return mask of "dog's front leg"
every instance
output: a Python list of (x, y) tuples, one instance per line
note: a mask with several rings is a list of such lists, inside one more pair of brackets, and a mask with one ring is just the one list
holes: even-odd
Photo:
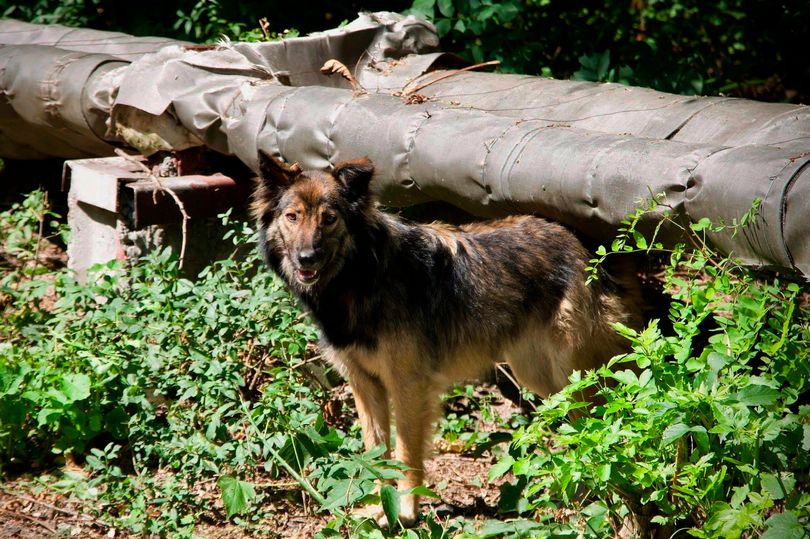
[(431, 429), (438, 401), (438, 392), (430, 379), (421, 374), (415, 374), (390, 386), (396, 425), (396, 457), (408, 466), (404, 478), (398, 482), (398, 491), (405, 492), (400, 499), (400, 520), (403, 526), (409, 527), (415, 524), (419, 515), (419, 495), (411, 494), (410, 490), (422, 484), (424, 477), (424, 458), (431, 436)]
[(365, 449), (369, 450), (383, 443), (389, 449), (386, 453), (386, 458), (390, 454), (390, 415), (387, 390), (379, 378), (358, 368), (350, 371), (348, 378), (354, 396), (362, 431)]

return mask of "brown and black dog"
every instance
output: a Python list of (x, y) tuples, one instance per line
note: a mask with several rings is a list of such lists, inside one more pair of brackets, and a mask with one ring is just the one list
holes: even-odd
[[(260, 174), (252, 208), (259, 230), (259, 243), (268, 264), (277, 272), (311, 312), (322, 332), (322, 349), (348, 379), (354, 394), (367, 449), (390, 442), (390, 408), (396, 423), (395, 456), (409, 467), (398, 487), (404, 493), (423, 482), (423, 462), (441, 392), (452, 383), (484, 374), (497, 361), (507, 361), (520, 382), (543, 397), (562, 388), (573, 370), (594, 368), (627, 349), (626, 341), (611, 328), (615, 322), (638, 326), (637, 292), (631, 279), (623, 284), (605, 274), (587, 286), (585, 282), (589, 254), (574, 235), (561, 226), (536, 217), (520, 216), (457, 227), (440, 224), (415, 224), (381, 211), (368, 188), (375, 168), (367, 158), (338, 163), (332, 172), (303, 171), (296, 165), (286, 166), (260, 151)], [(406, 493), (401, 499), (400, 521), (408, 526), (418, 518), (418, 496)]]

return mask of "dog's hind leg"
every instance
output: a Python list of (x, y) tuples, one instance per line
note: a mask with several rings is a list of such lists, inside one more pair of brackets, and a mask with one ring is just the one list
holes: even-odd
[(354, 396), (362, 431), (365, 449), (369, 450), (383, 443), (390, 449), (390, 417), (388, 395), (384, 385), (380, 379), (360, 368), (352, 369), (348, 377)]
[(529, 328), (506, 348), (503, 353), (504, 357), (518, 381), (533, 392), (544, 398), (566, 386), (571, 367), (569, 359), (572, 353), (572, 345), (563, 339), (556, 338), (548, 328), (536, 327)]

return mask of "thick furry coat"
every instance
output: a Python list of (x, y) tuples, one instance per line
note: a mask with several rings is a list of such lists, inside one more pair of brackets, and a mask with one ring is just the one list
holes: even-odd
[[(575, 236), (558, 224), (526, 215), (457, 227), (441, 224), (415, 224), (380, 211), (369, 189), (374, 167), (367, 159), (339, 163), (331, 174), (286, 166), (260, 152), (261, 176), (254, 198), (253, 211), (259, 230), (260, 246), (268, 264), (289, 284), (321, 328), (323, 350), (348, 378), (355, 396), (367, 448), (390, 442), (390, 406), (397, 424), (396, 456), (411, 467), (399, 488), (410, 488), (422, 483), (424, 454), (439, 394), (448, 384), (482, 374), (498, 361), (507, 361), (519, 381), (543, 397), (562, 388), (572, 370), (595, 368), (626, 349), (626, 344), (611, 327), (616, 322), (637, 327), (637, 290), (631, 279), (622, 285), (606, 276), (586, 286), (584, 270), (590, 256)], [(416, 496), (402, 498), (400, 520), (413, 523), (418, 511)]]

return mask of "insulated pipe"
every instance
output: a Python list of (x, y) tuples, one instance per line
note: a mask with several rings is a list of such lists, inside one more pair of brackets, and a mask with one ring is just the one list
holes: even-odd
[[(551, 217), (605, 241), (612, 236), (618, 223), (651, 193), (663, 193), (676, 215), (694, 222), (704, 217), (729, 223), (742, 218), (756, 198), (762, 201), (759, 215), (740, 234), (722, 233), (713, 238), (719, 247), (749, 264), (798, 269), (809, 276), (808, 241), (799, 211), (807, 205), (806, 186), (810, 185), (810, 154), (771, 146), (730, 147), (600, 133), (568, 126), (549, 126), (541, 122), (518, 122), (471, 109), (459, 109), (434, 103), (410, 105), (395, 97), (378, 94), (357, 96), (342, 90), (318, 87), (292, 88), (269, 84), (253, 88), (246, 101), (223, 116), (223, 127), (246, 144), (235, 144), (231, 149), (256, 169), (255, 146), (281, 154), (287, 161), (296, 161), (306, 168), (327, 168), (338, 161), (368, 154), (378, 167), (373, 185), (385, 204), (403, 206), (426, 200), (444, 200), (479, 216), (492, 217), (515, 213), (535, 213)], [(654, 213), (644, 217), (648, 228), (654, 226), (661, 217)]]
[(98, 85), (98, 81), (113, 70), (129, 64), (108, 55), (73, 51), (37, 45), (0, 46), (0, 155), (17, 159), (50, 157), (75, 158), (113, 154), (113, 147), (103, 140), (106, 129), (105, 123), (112, 105), (110, 98), (113, 87), (106, 82)]

